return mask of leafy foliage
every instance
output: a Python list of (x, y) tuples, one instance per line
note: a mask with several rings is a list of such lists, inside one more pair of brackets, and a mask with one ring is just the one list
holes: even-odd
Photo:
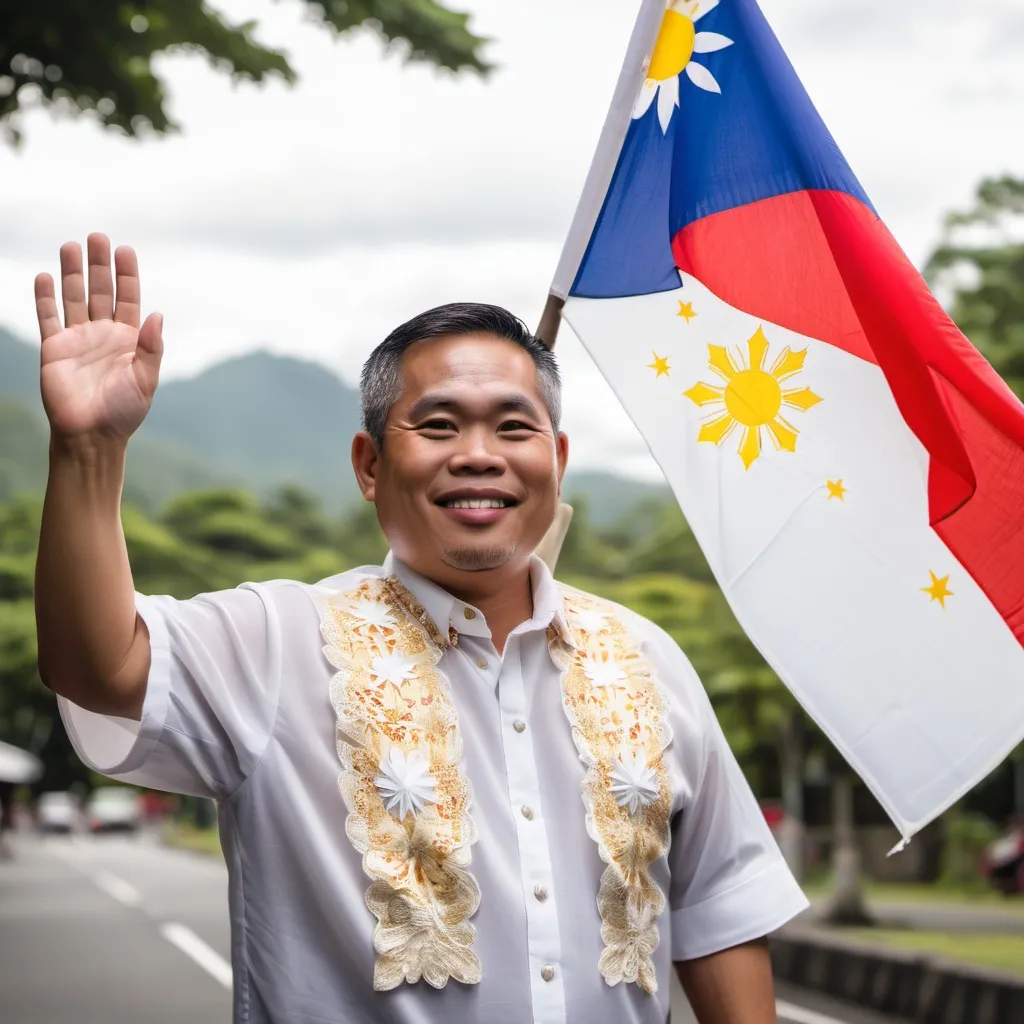
[[(181, 127), (167, 113), (165, 84), (154, 65), (154, 59), (164, 53), (191, 52), (203, 55), (213, 68), (233, 78), (261, 83), (273, 76), (291, 84), (299, 77), (284, 52), (257, 42), (255, 21), (232, 23), (205, 0), (37, 0), (2, 5), (0, 16), (0, 116), (13, 143), (19, 140), (18, 112), (36, 101), (71, 117), (89, 112), (105, 126), (133, 136), (171, 132)], [(480, 54), (485, 41), (468, 31), (468, 17), (432, 0), (301, 0), (313, 20), (338, 35), (362, 27), (376, 33), (389, 47), (401, 49), (409, 61), (427, 62), (454, 71), (468, 69), (483, 73), (491, 69)]]
[(953, 291), (949, 310), (954, 320), (1019, 397), (1024, 398), (1024, 229), (1024, 180), (1004, 177), (984, 180), (977, 190), (975, 205), (970, 210), (953, 213), (947, 218), (945, 238), (928, 261), (925, 272), (931, 284)]
[[(778, 740), (774, 725), (790, 699), (743, 634), (708, 572), (674, 503), (648, 503), (609, 527), (591, 524), (582, 501), (563, 551), (560, 576), (627, 606), (661, 624), (688, 653), (736, 743), (737, 752), (753, 765), (771, 753)], [(359, 564), (379, 564), (387, 550), (372, 504), (362, 503), (340, 518), (327, 516), (319, 499), (298, 486), (283, 487), (264, 501), (239, 488), (224, 488), (180, 494), (155, 517), (131, 504), (124, 505), (122, 520), (137, 590), (186, 598), (197, 593), (230, 587), (248, 579), (291, 578), (313, 583)], [(34, 557), (40, 510), (38, 500), (24, 498), (0, 506), (0, 737), (40, 749), (51, 771), (64, 779), (71, 763), (56, 717), (53, 699), (37, 679), (31, 599)], [(642, 558), (651, 571), (638, 575), (631, 568)]]

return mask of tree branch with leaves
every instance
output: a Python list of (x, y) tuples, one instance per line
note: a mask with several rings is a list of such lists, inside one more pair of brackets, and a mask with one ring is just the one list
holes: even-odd
[[(235, 79), (261, 83), (274, 77), (292, 85), (299, 75), (284, 52), (256, 40), (257, 21), (232, 22), (204, 0), (141, 0), (135, 4), (114, 0), (8, 0), (0, 6), (0, 121), (11, 144), (21, 140), (20, 116), (23, 110), (42, 105), (63, 116), (93, 116), (104, 126), (137, 138), (181, 129), (166, 109), (166, 84), (154, 65), (154, 58), (166, 53), (189, 52), (203, 55), (213, 68)], [(484, 75), (493, 68), (481, 55), (487, 40), (470, 32), (467, 16), (433, 0), (291, 0), (305, 8), (311, 20), (338, 36), (360, 28), (376, 34), (388, 48), (401, 52), (407, 61), (428, 63), (453, 72), (470, 70)]]

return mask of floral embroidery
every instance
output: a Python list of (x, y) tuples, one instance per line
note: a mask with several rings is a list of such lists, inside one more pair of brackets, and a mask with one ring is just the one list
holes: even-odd
[(411, 813), (416, 814), (428, 803), (434, 802), (436, 782), (429, 772), (429, 767), (423, 755), (417, 750), (412, 750), (407, 759), (399, 747), (392, 746), (387, 756), (381, 758), (380, 773), (374, 780), (377, 789), (385, 803), (386, 809), (402, 821)]
[(626, 807), (632, 816), (642, 806), (647, 806), (656, 800), (660, 791), (657, 778), (653, 769), (649, 766), (642, 752), (632, 756), (627, 753), (619, 758), (610, 773), (611, 783), (609, 788), (615, 796), (619, 806)]
[(443, 651), (408, 613), (397, 581), (368, 578), (354, 591), (326, 598), (322, 623), (325, 655), (337, 670), (331, 684), (331, 697), (337, 716), (337, 751), (343, 767), (338, 782), (349, 813), (345, 828), (371, 880), (365, 902), (377, 920), (373, 937), (375, 951), (374, 988), (380, 991), (423, 980), (440, 989), (451, 978), (470, 985), (480, 981), (481, 965), (472, 948), (477, 932), (469, 920), (479, 906), (479, 887), (467, 869), (476, 832), (470, 813), (471, 787), (460, 769), (462, 746), (448, 682), (436, 667)]
[(598, 900), (605, 946), (598, 966), (608, 985), (634, 981), (647, 993), (658, 991), (653, 953), (659, 942), (657, 921), (665, 906), (665, 895), (650, 874), (650, 866), (668, 852), (671, 785), (664, 754), (671, 741), (661, 694), (637, 643), (610, 604), (562, 586), (567, 618), (574, 640), (572, 648), (562, 642), (556, 629), (549, 629), (549, 643), (553, 658), (561, 666), (563, 704), (580, 757), (588, 771), (581, 786), (588, 830), (607, 866), (601, 878)]

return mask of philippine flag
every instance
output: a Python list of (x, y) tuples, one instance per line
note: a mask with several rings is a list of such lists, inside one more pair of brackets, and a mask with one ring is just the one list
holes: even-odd
[(881, 221), (813, 106), (754, 0), (648, 0), (643, 4), (605, 129), (551, 290), (565, 317), (600, 367), (657, 458), (737, 618), (767, 660), (870, 787), (907, 838), (993, 769), (1024, 736), (1024, 407), (946, 315)]

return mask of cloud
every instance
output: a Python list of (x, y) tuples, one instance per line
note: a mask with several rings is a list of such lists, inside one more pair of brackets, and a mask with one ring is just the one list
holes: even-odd
[(903, 50), (905, 56), (913, 58), (917, 54), (905, 48), (926, 45), (939, 34), (958, 35), (962, 46), (965, 28), (972, 34), (977, 27), (982, 35), (1001, 30), (1003, 25), (1016, 17), (1016, 0), (975, 0), (968, 4), (960, 0), (906, 0), (892, 4), (850, 3), (846, 0), (762, 0), (761, 7), (784, 43), (812, 47), (826, 52), (857, 51), (867, 63), (877, 51)]
[(566, 231), (576, 197), (572, 185), (552, 181), (536, 168), (516, 163), (492, 169), (432, 166), (412, 175), (382, 167), (371, 190), (363, 183), (346, 187), (346, 175), (335, 168), (302, 173), (290, 170), (250, 178), (241, 185), (225, 179), (187, 197), (181, 196), (156, 218), (147, 207), (118, 220), (168, 241), (242, 250), (306, 259), (343, 248), (375, 247), (411, 243), (437, 244), (559, 240)]
[[(186, 127), (179, 137), (137, 144), (85, 123), (55, 122), (39, 112), (27, 117), (27, 141), (21, 152), (0, 151), (0, 320), (30, 337), (35, 331), (30, 284), (36, 270), (55, 270), (59, 243), (104, 229), (139, 252), (145, 305), (167, 315), (167, 374), (176, 377), (261, 345), (323, 361), (353, 381), (368, 350), (396, 324), (434, 303), (465, 298), (499, 302), (535, 324), (603, 121), (637, 5), (616, 0), (467, 0), (475, 30), (496, 40), (491, 53), (502, 69), (488, 82), (400, 64), (367, 35), (338, 41), (302, 20), (300, 4), (257, 0), (216, 0), (229, 17), (258, 19), (261, 38), (288, 51), (302, 78), (298, 87), (230, 85), (193, 55), (165, 59), (173, 113)], [(762, 0), (762, 5), (819, 110), (892, 232), (918, 263), (936, 241), (944, 211), (967, 204), (979, 178), (1024, 165), (1024, 137), (1010, 130), (1024, 32), (1018, 0), (905, 0), (899, 4), (852, 4), (847, 0)], [(566, 376), (566, 418), (576, 465), (606, 465), (657, 475), (643, 443), (579, 343), (566, 330), (557, 348)]]
[[(991, 31), (985, 51), (989, 56), (1013, 60), (1018, 69), (1024, 52), (1024, 11), (1018, 9), (1004, 11), (991, 27)], [(1015, 78), (1015, 82), (1019, 82), (1019, 73)]]

